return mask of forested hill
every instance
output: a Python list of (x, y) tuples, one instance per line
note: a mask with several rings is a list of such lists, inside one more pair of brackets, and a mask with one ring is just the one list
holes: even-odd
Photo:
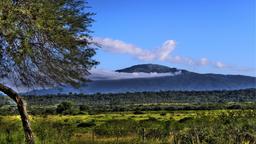
[[(57, 93), (66, 94), (71, 92), (74, 93), (92, 94), (97, 93), (114, 93), (137, 92), (141, 92), (145, 91), (149, 92), (166, 91), (172, 90), (177, 91), (198, 91), (221, 90), (236, 90), (241, 89), (256, 88), (256, 77), (237, 75), (210, 74), (202, 74), (188, 71), (182, 69), (172, 68), (165, 66), (153, 64), (141, 64), (143, 65), (138, 65), (115, 71), (117, 72), (112, 73), (112, 77), (103, 78), (107, 76), (102, 71), (102, 75), (96, 75), (102, 79), (94, 79), (90, 82), (85, 84), (78, 88), (68, 87), (57, 87), (49, 89), (36, 90), (26, 93), (29, 95), (38, 95), (59, 94)], [(134, 77), (141, 74), (146, 75), (150, 75), (150, 77)], [(117, 77), (125, 75), (125, 78), (121, 77), (119, 78)], [(94, 73), (91, 73), (92, 77), (93, 77)]]
[(139, 64), (141, 65), (136, 65), (126, 68), (118, 70), (116, 70), (116, 72), (133, 73), (137, 72), (152, 73), (174, 73), (181, 72), (179, 71), (185, 72), (185, 70), (180, 70), (176, 68), (169, 68), (171, 67), (155, 64)]

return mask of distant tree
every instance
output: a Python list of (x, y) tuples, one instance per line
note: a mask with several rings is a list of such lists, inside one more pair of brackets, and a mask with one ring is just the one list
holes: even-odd
[(72, 102), (68, 101), (65, 101), (61, 103), (57, 106), (56, 112), (59, 114), (71, 114), (72, 113), (72, 109), (74, 105)]
[[(41, 86), (49, 86), (69, 84), (73, 86), (77, 86), (81, 83), (87, 81), (88, 70), (98, 63), (91, 58), (95, 55), (95, 50), (89, 46), (90, 44), (90, 30), (88, 29), (93, 21), (91, 17), (93, 13), (87, 12), (86, 7), (87, 3), (83, 0), (1, 0), (0, 3), (0, 79), (8, 81), (17, 86), (25, 86), (29, 88)], [(21, 118), (23, 125), (25, 134), (26, 142), (30, 144), (34, 143), (34, 140), (27, 113), (26, 108), (22, 99), (15, 91), (6, 85), (0, 82), (0, 91), (6, 94), (16, 102)]]
[(89, 111), (90, 110), (89, 106), (85, 105), (80, 105), (79, 110), (82, 111)]

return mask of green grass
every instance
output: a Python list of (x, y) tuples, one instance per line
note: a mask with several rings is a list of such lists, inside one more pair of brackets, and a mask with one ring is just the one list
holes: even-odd
[[(109, 144), (116, 143), (120, 144), (141, 143), (151, 144), (178, 143), (198, 143), (202, 144), (213, 143), (229, 144), (234, 143), (256, 143), (256, 110), (222, 110), (200, 111), (190, 111), (153, 111), (145, 112), (142, 114), (134, 114), (131, 112), (106, 113), (91, 115), (79, 115), (71, 116), (55, 115), (31, 116), (31, 119), (33, 130), (36, 136), (36, 140), (38, 144), (59, 144), (57, 143), (66, 144), (85, 144), (89, 143), (100, 144)], [(23, 144), (24, 142), (22, 127), (18, 116), (0, 116), (0, 144), (12, 143)]]

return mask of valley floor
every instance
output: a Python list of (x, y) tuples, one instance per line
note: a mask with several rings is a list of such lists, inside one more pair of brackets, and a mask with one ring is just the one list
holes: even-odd
[[(186, 110), (182, 111), (157, 111), (135, 112), (118, 112), (94, 114), (66, 115), (37, 115), (31, 116), (31, 119), (33, 130), (36, 136), (36, 140), (38, 144), (122, 144), (172, 144), (213, 144), (256, 143), (256, 110)], [(22, 144), (24, 140), (22, 128), (18, 115), (8, 115), (4, 116), (0, 116), (0, 143), (3, 144), (9, 143)]]

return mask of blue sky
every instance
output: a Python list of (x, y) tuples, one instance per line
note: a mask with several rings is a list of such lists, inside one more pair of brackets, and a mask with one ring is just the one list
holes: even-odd
[(202, 73), (207, 73), (240, 74), (256, 76), (256, 43), (255, 45), (256, 4), (254, 0), (88, 0), (90, 7), (90, 11), (95, 12), (97, 16), (94, 16), (95, 22), (91, 28), (94, 32), (93, 35), (102, 46), (97, 52), (96, 59), (101, 63), (98, 68), (110, 69), (113, 70), (130, 66), (135, 64), (148, 63), (155, 63), (189, 70)]

